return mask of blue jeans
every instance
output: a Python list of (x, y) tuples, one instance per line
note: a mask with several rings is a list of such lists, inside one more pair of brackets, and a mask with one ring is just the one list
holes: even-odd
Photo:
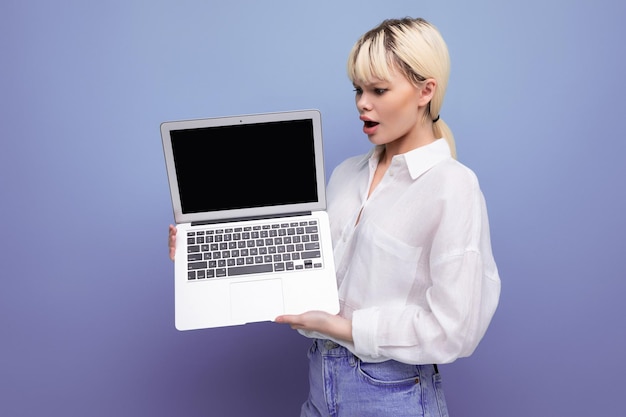
[(316, 339), (308, 353), (309, 361), (309, 378), (310, 388), (309, 397), (301, 408), (301, 417), (383, 417), (387, 416), (400, 417), (449, 417), (441, 384), (441, 377), (434, 365), (410, 365), (391, 360), (380, 363), (364, 363), (343, 347), (331, 341)]

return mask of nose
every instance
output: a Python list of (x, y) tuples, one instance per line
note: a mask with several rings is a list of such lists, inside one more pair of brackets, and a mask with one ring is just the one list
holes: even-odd
[(362, 113), (366, 111), (371, 110), (371, 104), (368, 98), (367, 99), (367, 94), (364, 92), (357, 96), (356, 101), (356, 105), (359, 112), (360, 113)]

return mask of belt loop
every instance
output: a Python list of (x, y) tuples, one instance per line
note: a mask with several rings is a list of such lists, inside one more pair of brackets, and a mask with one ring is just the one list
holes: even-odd
[(439, 374), (439, 372), (437, 364), (433, 364), (434, 368), (434, 370), (435, 374)]

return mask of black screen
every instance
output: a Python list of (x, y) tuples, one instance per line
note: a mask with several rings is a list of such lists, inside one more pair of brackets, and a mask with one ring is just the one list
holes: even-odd
[(318, 200), (317, 192), (312, 120), (300, 120), (176, 130), (170, 132), (183, 214), (211, 211), (313, 202)]

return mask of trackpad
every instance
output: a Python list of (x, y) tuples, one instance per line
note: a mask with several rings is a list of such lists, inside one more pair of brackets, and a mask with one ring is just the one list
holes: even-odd
[(241, 323), (271, 320), (284, 313), (282, 281), (279, 279), (272, 279), (268, 280), (263, 280), (231, 283), (230, 287), (231, 301), (231, 315), (234, 322)]

